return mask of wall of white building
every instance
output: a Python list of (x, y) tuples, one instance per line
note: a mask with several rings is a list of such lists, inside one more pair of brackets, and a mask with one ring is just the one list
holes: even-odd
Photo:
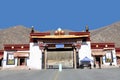
[(87, 57), (92, 60), (91, 63), (93, 66), (93, 57), (91, 55), (91, 45), (90, 41), (85, 42), (81, 43), (81, 48), (79, 50), (79, 54), (78, 52), (79, 56), (79, 63), (80, 65), (80, 61), (86, 57)]
[[(2, 62), (3, 68), (11, 68), (19, 66), (18, 65), (18, 60), (15, 56), (14, 58), (14, 54), (16, 51), (8, 51), (4, 51), (3, 60)], [(7, 60), (8, 54), (13, 54), (11, 57), (13, 57), (14, 61), (14, 64), (7, 64)], [(30, 52), (28, 51), (17, 51), (18, 52)], [(27, 58), (27, 64), (29, 62), (29, 58)]]
[(42, 52), (39, 47), (38, 43), (30, 43), (30, 54), (28, 62), (27, 63), (29, 64), (27, 64), (30, 69), (42, 69)]

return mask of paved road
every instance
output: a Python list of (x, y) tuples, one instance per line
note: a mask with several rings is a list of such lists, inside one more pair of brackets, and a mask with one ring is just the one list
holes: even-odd
[(63, 71), (61, 72), (58, 71), (58, 69), (40, 70), (1, 70), (0, 73), (0, 80), (120, 80), (120, 68), (116, 68), (110, 69), (110, 68), (108, 69), (75, 69), (77, 70), (71, 69), (63, 69)]

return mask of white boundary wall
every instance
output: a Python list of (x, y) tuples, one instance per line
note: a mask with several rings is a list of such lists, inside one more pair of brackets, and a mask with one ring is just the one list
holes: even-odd
[(88, 42), (82, 42), (81, 44), (81, 48), (79, 50), (79, 63), (80, 65), (80, 61), (84, 58), (87, 57), (92, 60), (91, 63), (93, 66), (93, 58), (91, 54), (91, 45), (90, 41), (86, 41)]
[(38, 43), (30, 43), (30, 54), (28, 64), (27, 64), (30, 69), (37, 69), (41, 70), (42, 68), (42, 52), (39, 47)]

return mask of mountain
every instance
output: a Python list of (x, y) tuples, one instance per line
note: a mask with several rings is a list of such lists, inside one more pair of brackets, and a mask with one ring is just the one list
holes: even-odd
[(1, 30), (0, 31), (0, 49), (3, 49), (3, 45), (6, 44), (22, 44), (20, 43), (25, 44), (29, 43), (29, 34), (31, 30), (30, 28), (27, 28), (23, 26), (13, 26), (15, 27), (11, 27), (7, 29)]
[[(31, 29), (29, 28), (27, 28), (23, 26), (13, 26), (15, 27), (11, 27), (3, 30), (1, 28), (0, 31), (0, 50), (3, 49), (3, 44), (25, 44), (29, 43), (29, 34), (31, 31)], [(91, 33), (91, 42), (114, 42), (116, 45), (116, 47), (120, 47), (120, 22), (118, 22), (113, 24), (112, 24), (108, 26), (103, 27), (95, 30), (90, 31)], [(55, 32), (53, 31), (49, 31), (53, 34)], [(69, 30), (64, 31), (68, 33), (70, 30)], [(38, 32), (37, 30), (36, 32)]]
[(117, 47), (120, 47), (120, 22), (118, 22), (113, 24), (112, 24), (108, 26), (105, 26), (105, 27), (94, 30), (91, 31), (91, 41), (94, 42), (111, 42), (115, 43), (116, 48)]

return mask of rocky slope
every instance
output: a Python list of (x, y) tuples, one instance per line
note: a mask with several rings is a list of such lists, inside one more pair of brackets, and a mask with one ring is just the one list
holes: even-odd
[(105, 27), (91, 31), (91, 41), (94, 42), (114, 42), (116, 45), (116, 47), (120, 47), (120, 22), (116, 22), (118, 23), (115, 23)]
[(29, 43), (29, 34), (31, 30), (30, 28), (26, 28), (23, 26), (15, 26), (7, 29), (1, 30), (0, 31), (0, 49), (3, 49), (3, 45), (6, 44), (19, 44), (24, 43), (22, 44), (26, 43), (24, 44)]

